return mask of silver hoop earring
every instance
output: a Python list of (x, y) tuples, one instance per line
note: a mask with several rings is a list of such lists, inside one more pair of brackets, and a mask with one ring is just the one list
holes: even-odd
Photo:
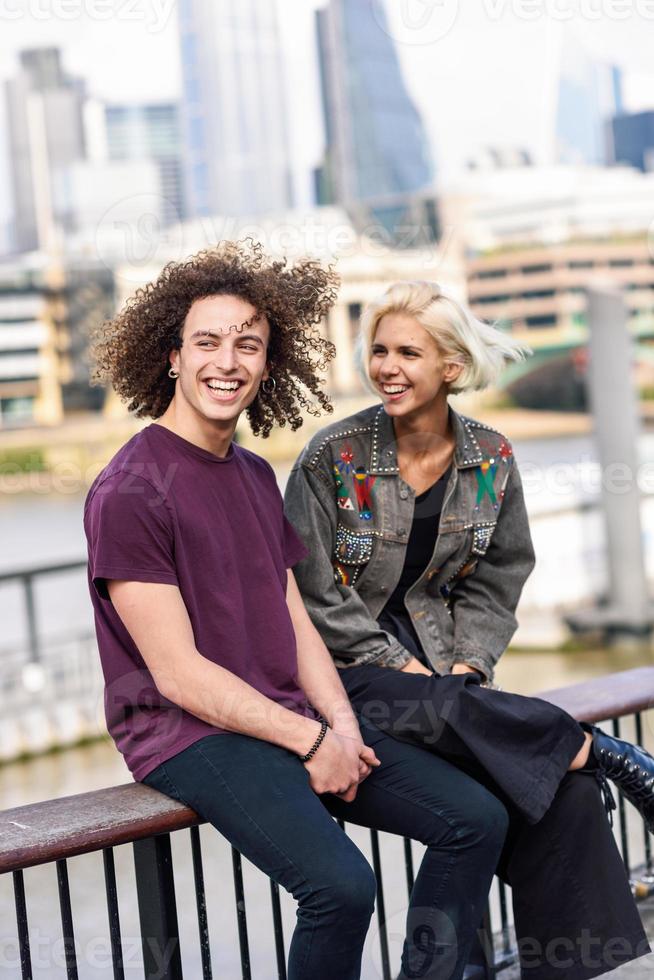
[(270, 376), (270, 377), (261, 382), (261, 387), (262, 391), (266, 394), (272, 394), (275, 390), (277, 386), (274, 377)]
[(173, 380), (178, 378), (179, 377), (179, 373), (172, 367), (170, 367), (168, 371), (168, 376)]

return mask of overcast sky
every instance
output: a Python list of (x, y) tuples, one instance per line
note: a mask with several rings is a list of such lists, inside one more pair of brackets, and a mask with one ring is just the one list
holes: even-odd
[[(550, 153), (558, 57), (562, 36), (580, 39), (593, 58), (618, 64), (626, 71), (626, 100), (629, 108), (654, 107), (652, 52), (654, 48), (654, 0), (476, 0), (465, 5), (457, 0), (389, 0), (389, 31), (397, 42), (408, 85), (425, 121), (442, 181), (457, 173), (465, 159), (487, 144), (525, 147), (544, 162)], [(0, 0), (0, 75), (6, 77), (15, 69), (17, 51), (28, 46), (61, 45), (68, 70), (87, 79), (91, 93), (113, 102), (174, 98), (181, 89), (174, 0)], [(297, 168), (317, 162), (320, 154), (319, 108), (313, 43), (313, 12), (320, 0), (281, 0), (282, 30), (288, 46), (286, 66), (295, 119), (300, 119), (294, 150)]]

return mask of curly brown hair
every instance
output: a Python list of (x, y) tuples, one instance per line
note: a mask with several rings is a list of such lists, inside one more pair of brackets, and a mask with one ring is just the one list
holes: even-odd
[(233, 295), (246, 300), (270, 321), (270, 336), (267, 359), (277, 384), (272, 394), (261, 390), (246, 411), (253, 433), (267, 438), (274, 424), (298, 429), (302, 424), (302, 410), (315, 415), (333, 410), (329, 397), (321, 390), (321, 377), (335, 354), (335, 346), (321, 335), (318, 326), (336, 301), (339, 279), (332, 266), (325, 268), (317, 261), (306, 257), (292, 265), (265, 255), (261, 244), (248, 239), (236, 242), (224, 242), (180, 262), (167, 264), (155, 281), (137, 290), (117, 316), (101, 325), (94, 334), (91, 351), (95, 364), (92, 380), (96, 383), (109, 383), (137, 416), (161, 417), (172, 399), (176, 384), (168, 375), (170, 350), (181, 348), (181, 336), (186, 316), (194, 301), (213, 295)]

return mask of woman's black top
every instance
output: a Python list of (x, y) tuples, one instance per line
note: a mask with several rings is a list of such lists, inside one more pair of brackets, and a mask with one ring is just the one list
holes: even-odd
[(407, 546), (403, 570), (397, 586), (389, 598), (377, 621), (380, 627), (393, 635), (417, 658), (426, 663), (426, 658), (404, 603), (405, 596), (410, 587), (420, 578), (432, 557), (439, 528), (440, 518), (444, 496), (451, 469), (451, 464), (441, 478), (424, 492), (415, 498), (414, 514)]

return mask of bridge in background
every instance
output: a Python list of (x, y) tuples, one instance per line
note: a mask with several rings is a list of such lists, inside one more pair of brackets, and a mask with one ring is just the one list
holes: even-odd
[[(534, 329), (529, 331), (514, 332), (512, 336), (532, 349), (533, 355), (524, 361), (509, 364), (502, 373), (498, 385), (502, 390), (509, 390), (516, 382), (537, 373), (543, 368), (559, 362), (563, 364), (573, 358), (578, 369), (582, 371), (586, 362), (586, 352), (588, 341), (588, 329), (583, 317), (579, 316), (571, 323), (564, 327)], [(654, 318), (649, 316), (636, 319), (632, 327), (635, 344), (636, 362), (654, 366)]]

